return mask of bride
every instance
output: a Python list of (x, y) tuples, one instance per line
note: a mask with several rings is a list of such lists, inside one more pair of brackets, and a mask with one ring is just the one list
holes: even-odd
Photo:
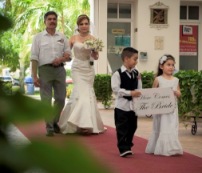
[(78, 34), (72, 36), (69, 41), (70, 42), (70, 46), (73, 50), (74, 57), (71, 69), (72, 71), (72, 78), (74, 83), (74, 87), (68, 103), (66, 104), (60, 117), (59, 124), (60, 129), (62, 134), (75, 133), (82, 133), (87, 134), (96, 133), (96, 134), (104, 132), (105, 129), (101, 118), (98, 109), (97, 105), (96, 98), (93, 87), (95, 75), (93, 63), (89, 61), (91, 56), (94, 60), (98, 60), (98, 52), (92, 51), (84, 47), (84, 42), (89, 39), (96, 39), (89, 33), (90, 23), (89, 17), (86, 15), (80, 15), (77, 19), (78, 30)]

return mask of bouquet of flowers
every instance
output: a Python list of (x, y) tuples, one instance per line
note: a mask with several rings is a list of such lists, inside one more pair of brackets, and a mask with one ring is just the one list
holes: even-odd
[(103, 46), (104, 48), (102, 40), (98, 39), (89, 39), (84, 42), (84, 47), (87, 49), (91, 49), (92, 51), (96, 51), (97, 52), (102, 51)]
[[(84, 42), (84, 47), (87, 49), (91, 49), (89, 50), (97, 52), (102, 51), (103, 46), (104, 48), (102, 40), (98, 39), (89, 39)], [(93, 65), (94, 64), (94, 60), (91, 56), (90, 58), (90, 65)]]

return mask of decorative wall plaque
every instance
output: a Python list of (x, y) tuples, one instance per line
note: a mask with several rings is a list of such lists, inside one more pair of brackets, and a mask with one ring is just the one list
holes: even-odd
[(150, 21), (150, 26), (158, 29), (164, 28), (168, 27), (168, 6), (167, 6), (160, 2), (155, 3), (154, 5), (150, 6), (150, 16), (151, 14)]
[(163, 50), (164, 48), (164, 37), (162, 36), (155, 36), (155, 41), (154, 46), (155, 50)]

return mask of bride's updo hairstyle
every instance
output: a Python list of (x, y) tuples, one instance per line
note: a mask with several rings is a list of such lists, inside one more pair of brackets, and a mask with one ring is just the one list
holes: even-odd
[(79, 27), (78, 27), (83, 20), (86, 19), (87, 19), (89, 25), (90, 25), (90, 21), (89, 17), (85, 14), (82, 14), (78, 16), (77, 21), (77, 28), (78, 26), (77, 30), (79, 33)]

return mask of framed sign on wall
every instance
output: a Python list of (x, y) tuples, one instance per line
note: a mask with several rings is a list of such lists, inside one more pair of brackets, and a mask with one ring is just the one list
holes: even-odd
[(154, 5), (150, 6), (150, 26), (158, 29), (168, 27), (168, 6), (167, 6), (160, 2), (155, 3)]

